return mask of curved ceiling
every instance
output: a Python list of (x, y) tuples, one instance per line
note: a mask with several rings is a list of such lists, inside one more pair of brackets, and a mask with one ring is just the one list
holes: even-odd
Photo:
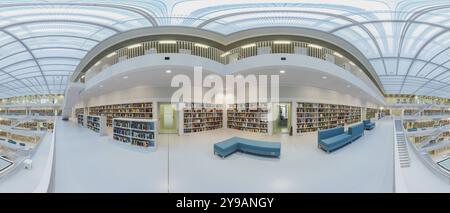
[(375, 69), (382, 83), (386, 93), (427, 95), (450, 97), (450, 0), (383, 0), (321, 0), (293, 0), (275, 1), (253, 0), (229, 0), (225, 1), (207, 0), (127, 0), (64, 1), (60, 0), (25, 1), (0, 1), (0, 97), (36, 94), (63, 93), (70, 77), (81, 59), (98, 43), (115, 34), (137, 28), (174, 25), (195, 27), (226, 35), (253, 28), (280, 26), (311, 28), (333, 34), (347, 40), (364, 53)]

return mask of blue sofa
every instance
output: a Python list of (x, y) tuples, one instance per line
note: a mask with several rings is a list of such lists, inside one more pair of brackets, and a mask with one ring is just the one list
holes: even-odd
[(335, 150), (351, 142), (352, 142), (352, 136), (344, 131), (344, 126), (339, 126), (341, 127), (330, 128), (332, 129), (320, 130), (318, 132), (318, 147), (322, 149), (327, 152), (330, 152)]
[(363, 123), (361, 123), (348, 127), (347, 133), (342, 126), (324, 130), (319, 130), (318, 135), (318, 147), (329, 153), (330, 152), (338, 149), (356, 140), (364, 135), (365, 126)]
[(375, 123), (370, 121), (370, 119), (366, 119), (368, 120), (363, 120), (364, 127), (366, 130), (370, 130), (374, 128), (375, 128)]
[(259, 155), (278, 157), (280, 156), (281, 143), (277, 142), (265, 142), (237, 137), (233, 137), (227, 140), (214, 144), (214, 153), (222, 157), (223, 158), (237, 151)]
[(351, 134), (351, 141), (355, 141), (358, 138), (364, 135), (364, 133), (365, 127), (363, 123), (360, 123), (349, 127), (347, 132), (350, 136)]

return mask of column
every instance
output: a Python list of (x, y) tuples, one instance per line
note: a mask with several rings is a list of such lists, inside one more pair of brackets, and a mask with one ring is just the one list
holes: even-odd
[(291, 119), (292, 131), (293, 133), (291, 134), (296, 135), (297, 133), (297, 109), (298, 105), (296, 101), (292, 101), (291, 104)]

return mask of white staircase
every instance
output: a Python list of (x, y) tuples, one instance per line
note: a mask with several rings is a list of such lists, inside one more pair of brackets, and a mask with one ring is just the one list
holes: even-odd
[(398, 151), (400, 164), (400, 167), (410, 167), (410, 158), (407, 146), (407, 140), (403, 129), (403, 125), (401, 120), (395, 120), (395, 134), (396, 144), (395, 144)]
[(409, 167), (410, 165), (410, 159), (407, 147), (406, 140), (405, 136), (403, 132), (397, 132), (396, 135), (397, 143), (396, 145), (398, 149), (400, 164), (401, 167)]

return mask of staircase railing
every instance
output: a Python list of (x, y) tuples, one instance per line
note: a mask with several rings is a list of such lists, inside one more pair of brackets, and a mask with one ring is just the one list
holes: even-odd
[(426, 105), (420, 108), (414, 115), (415, 116), (420, 116), (422, 112), (426, 111), (425, 110), (430, 108), (434, 106), (434, 104), (426, 104)]

